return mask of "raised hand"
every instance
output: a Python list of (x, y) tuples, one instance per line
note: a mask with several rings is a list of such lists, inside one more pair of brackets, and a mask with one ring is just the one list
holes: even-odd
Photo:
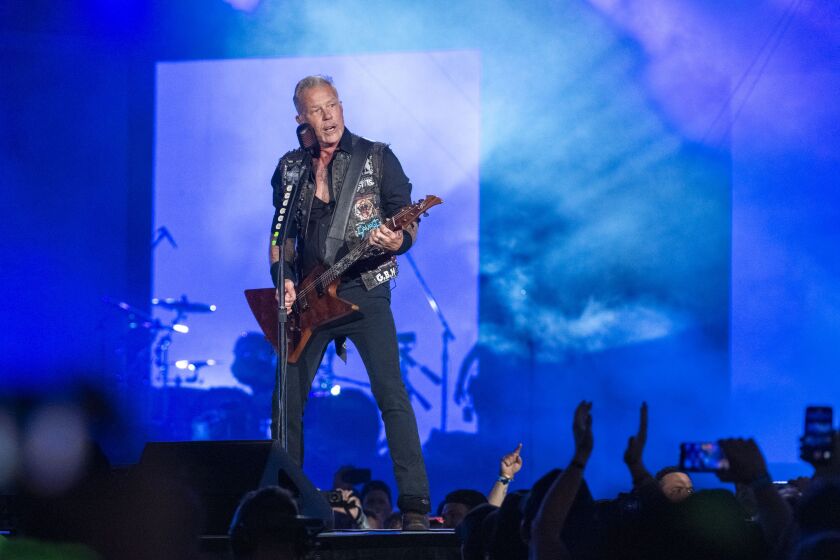
[(719, 479), (726, 482), (750, 483), (767, 476), (767, 468), (765, 460), (756, 442), (752, 439), (732, 438), (719, 440), (719, 444), (728, 462), (728, 468), (720, 470), (717, 474)]
[(503, 456), (500, 465), (500, 476), (505, 478), (512, 479), (516, 473), (520, 471), (523, 463), (520, 454), (522, 447), (522, 443), (519, 443), (517, 447), (514, 451)]
[(812, 465), (815, 468), (814, 477), (835, 477), (840, 475), (840, 431), (835, 430), (832, 435), (832, 442), (833, 440), (831, 455), (827, 461), (821, 462), (814, 461), (813, 455), (805, 452), (803, 447), (804, 441), (804, 436), (800, 438), (800, 459)]
[(509, 483), (513, 480), (514, 475), (520, 471), (523, 463), (520, 454), (523, 445), (520, 442), (514, 451), (503, 456), (500, 462), (499, 477), (493, 486), (487, 497), (489, 503), (500, 508), (507, 493)]
[(594, 444), (594, 440), (592, 430), (592, 418), (591, 414), (592, 402), (581, 401), (575, 410), (573, 420), (573, 433), (575, 445), (575, 451), (574, 460), (579, 462), (585, 465), (591, 454)]
[(636, 435), (629, 437), (627, 447), (624, 453), (624, 462), (629, 466), (636, 465), (642, 463), (643, 453), (646, 444), (648, 428), (648, 408), (646, 402), (643, 402), (640, 409), (639, 422), (639, 426)]
[(342, 501), (339, 503), (334, 505), (331, 509), (335, 512), (346, 514), (358, 525), (359, 525), (364, 521), (361, 501), (353, 490), (339, 488), (335, 490), (341, 493)]

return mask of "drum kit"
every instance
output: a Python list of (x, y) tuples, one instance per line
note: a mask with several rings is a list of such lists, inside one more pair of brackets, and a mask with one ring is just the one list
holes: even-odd
[[(164, 388), (172, 386), (179, 386), (184, 383), (195, 383), (199, 381), (198, 371), (203, 367), (216, 365), (221, 363), (213, 359), (169, 361), (169, 349), (175, 334), (189, 334), (189, 328), (186, 323), (187, 315), (195, 313), (211, 313), (216, 311), (216, 305), (192, 302), (184, 294), (181, 298), (151, 299), (151, 305), (176, 313), (168, 323), (152, 316), (146, 312), (125, 302), (105, 297), (104, 302), (122, 311), (128, 320), (128, 329), (146, 329), (154, 343), (153, 351), (154, 364), (157, 369), (156, 384)], [(173, 376), (170, 372), (170, 365), (186, 373)]]
[[(203, 388), (202, 369), (223, 364), (219, 359), (186, 359), (174, 361), (170, 360), (170, 346), (183, 336), (188, 336), (190, 331), (187, 320), (190, 315), (215, 313), (216, 305), (191, 301), (185, 294), (179, 298), (153, 298), (150, 303), (153, 307), (173, 313), (168, 319), (161, 319), (126, 302), (105, 297), (105, 303), (119, 310), (125, 320), (127, 329), (146, 332), (146, 349), (152, 357), (153, 375), (150, 380), (146, 397), (145, 422), (158, 439), (212, 439), (259, 436), (258, 429), (249, 430), (241, 419), (249, 408), (251, 397), (239, 388)], [(136, 399), (139, 395), (126, 395), (130, 399)]]
[[(124, 371), (118, 380), (126, 403), (146, 400), (144, 409), (145, 423), (161, 439), (253, 439), (269, 437), (271, 402), (275, 379), (276, 355), (262, 333), (244, 333), (236, 342), (231, 372), (238, 381), (251, 389), (250, 394), (238, 388), (203, 386), (202, 368), (222, 365), (220, 361), (208, 358), (170, 361), (170, 346), (180, 338), (189, 334), (188, 317), (193, 314), (211, 314), (217, 310), (216, 305), (191, 301), (185, 294), (178, 298), (153, 298), (150, 302), (152, 307), (174, 313), (167, 320), (163, 320), (142, 309), (112, 298), (103, 298), (106, 304), (118, 310), (130, 332), (144, 332), (143, 347), (138, 356), (138, 364), (147, 363), (151, 354), (154, 374), (149, 383), (143, 382), (146, 394), (138, 395), (129, 388)], [(410, 372), (417, 371), (439, 386), (445, 383), (447, 365), (445, 336), (443, 369), (439, 375), (410, 355), (417, 339), (415, 332), (398, 333), (398, 345), (402, 376), (410, 397), (428, 411), (432, 406), (410, 381)], [(317, 373), (311, 395), (317, 399), (340, 398), (342, 385), (350, 385), (369, 390), (369, 383), (336, 373), (334, 362), (336, 351), (334, 345), (330, 343)], [(151, 249), (169, 235), (165, 228), (160, 228)], [(175, 248), (174, 240), (168, 239)], [(123, 349), (123, 354), (131, 354)]]

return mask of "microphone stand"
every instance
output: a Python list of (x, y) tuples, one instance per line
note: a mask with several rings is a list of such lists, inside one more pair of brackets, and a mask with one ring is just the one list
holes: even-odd
[(413, 258), (409, 252), (404, 255), (407, 259), (413, 270), (418, 280), (426, 298), (431, 308), (438, 318), (443, 328), (442, 337), (441, 373), (440, 377), (441, 391), (441, 419), (440, 423), (442, 432), (446, 432), (447, 418), (448, 378), (448, 372), (449, 354), (448, 347), (450, 341), (456, 339), (448, 324), (435, 298), (423, 277)]
[(287, 370), (288, 346), (286, 326), (288, 322), (288, 313), (285, 306), (285, 259), (286, 242), (289, 230), (288, 222), (297, 210), (299, 194), (302, 186), (307, 180), (311, 172), (312, 154), (306, 149), (299, 179), (296, 185), (291, 186), (280, 183), (285, 191), (291, 191), (288, 205), (280, 208), (285, 208), (285, 219), (278, 217), (277, 223), (282, 223), (278, 235), (280, 265), (278, 271), (276, 288), (278, 296), (277, 301), (278, 341), (279, 357), (276, 370), (275, 387), (279, 389), (279, 400), (276, 404), (277, 416), (272, 418), (272, 434), (279, 438), (284, 451), (288, 452), (287, 378)]

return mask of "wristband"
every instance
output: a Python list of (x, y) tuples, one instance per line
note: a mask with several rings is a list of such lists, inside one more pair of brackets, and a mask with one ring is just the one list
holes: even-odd
[(409, 250), (412, 245), (412, 239), (410, 235), (404, 229), (402, 230), (403, 236), (401, 245), (397, 251), (393, 254), (400, 255), (405, 253)]
[(505, 475), (500, 475), (497, 480), (497, 482), (502, 484), (503, 485), (507, 486), (509, 483), (513, 481), (513, 478), (509, 478), (504, 476)]
[(275, 262), (270, 265), (270, 275), (272, 280), (272, 284), (276, 287), (278, 282), (279, 276), (279, 268), (281, 264), (280, 260)]
[[(278, 283), (281, 261), (277, 261), (272, 263), (270, 267), (270, 273), (272, 281), (272, 285), (276, 288)], [(293, 269), (287, 262), (284, 268), (284, 276), (286, 280), (290, 280), (294, 283), (296, 282), (296, 278)]]

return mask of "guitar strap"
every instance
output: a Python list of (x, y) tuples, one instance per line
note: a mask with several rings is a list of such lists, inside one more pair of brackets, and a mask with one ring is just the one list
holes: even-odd
[(345, 242), (346, 230), (352, 208), (352, 204), (358, 184), (373, 143), (365, 138), (359, 137), (352, 149), (351, 158), (347, 171), (345, 175), (333, 215), (326, 242), (324, 262), (330, 266), (335, 263), (337, 254)]

